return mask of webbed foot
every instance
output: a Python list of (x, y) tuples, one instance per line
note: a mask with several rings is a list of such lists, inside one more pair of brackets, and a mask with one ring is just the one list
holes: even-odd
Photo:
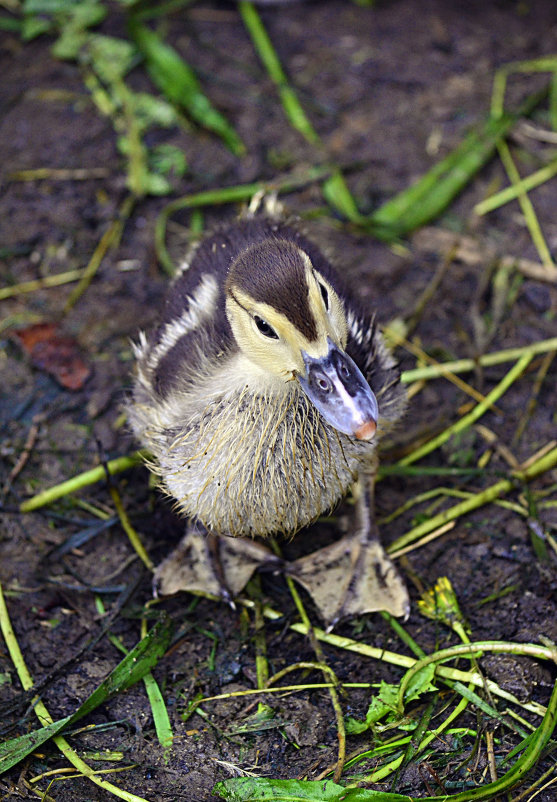
[(381, 545), (373, 513), (373, 497), (376, 469), (376, 465), (372, 464), (368, 473), (361, 476), (351, 489), (356, 503), (352, 534), (348, 534), (332, 544), (297, 560), (286, 567), (286, 572), (304, 587), (314, 601), (321, 615), (330, 629), (343, 618), (378, 611), (387, 611), (398, 617), (407, 617), (409, 610), (409, 598), (406, 586), (393, 563)]
[(343, 618), (381, 610), (385, 610), (398, 617), (407, 617), (409, 610), (408, 591), (396, 568), (377, 539), (362, 531), (344, 537), (328, 546), (286, 565), (286, 573), (302, 585), (312, 598), (323, 618), (331, 628)]
[(171, 554), (156, 568), (153, 581), (156, 595), (170, 595), (180, 591), (186, 591), (219, 597), (230, 603), (243, 589), (256, 569), (260, 567), (279, 567), (281, 563), (280, 559), (265, 547), (254, 541), (243, 538), (221, 537), (189, 527), (183, 538)]

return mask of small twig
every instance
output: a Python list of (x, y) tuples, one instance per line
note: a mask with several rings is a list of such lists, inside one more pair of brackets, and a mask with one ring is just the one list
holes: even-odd
[(494, 782), (498, 779), (495, 758), (494, 749), (494, 745), (493, 732), (488, 729), (485, 733), (487, 754), (490, 777), (492, 782)]
[(524, 414), (520, 419), (513, 437), (512, 444), (516, 445), (520, 440), (535, 410), (537, 404), (537, 400), (548, 371), (557, 353), (556, 349), (545, 354), (536, 376), (527, 408)]
[(446, 274), (454, 260), (457, 249), (456, 242), (452, 248), (448, 250), (435, 272), (416, 302), (413, 309), (406, 322), (406, 337), (407, 339), (417, 326), (425, 310), (431, 302), (435, 294), (440, 287)]
[(93, 168), (58, 169), (52, 168), (38, 168), (21, 170), (8, 174), (7, 181), (24, 181), (47, 180), (65, 181), (99, 179), (105, 178), (109, 176), (111, 172), (106, 168), (98, 167)]
[(3, 493), (7, 494), (14, 481), (25, 466), (31, 454), (37, 439), (41, 423), (47, 414), (43, 412), (34, 416), (22, 451), (16, 463), (12, 469), (4, 486)]
[(413, 245), (419, 250), (428, 252), (435, 252), (444, 254), (447, 250), (454, 249), (454, 259), (469, 265), (478, 265), (495, 261), (502, 267), (513, 267), (524, 275), (534, 279), (551, 283), (557, 282), (557, 267), (553, 267), (531, 260), (510, 255), (499, 255), (494, 247), (486, 244), (483, 248), (474, 237), (459, 234), (436, 227), (425, 227), (416, 232), (413, 238)]

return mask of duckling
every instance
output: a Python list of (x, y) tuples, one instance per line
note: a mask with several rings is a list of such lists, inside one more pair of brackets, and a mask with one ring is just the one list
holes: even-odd
[[(284, 570), (307, 590), (329, 626), (345, 617), (385, 609), (398, 616), (408, 614), (407, 589), (379, 542), (372, 511), (378, 440), (401, 416), (406, 405), (397, 367), (372, 317), (363, 312), (341, 278), (316, 245), (293, 224), (256, 213), (206, 236), (180, 268), (170, 290), (160, 324), (149, 337), (141, 333), (135, 349), (137, 373), (128, 413), (134, 433), (153, 455), (152, 469), (159, 475), (163, 487), (189, 522), (184, 540), (155, 572), (155, 587), (161, 595), (183, 590), (211, 593), (230, 600), (242, 590), (256, 567)], [(281, 534), (289, 538), (334, 508), (351, 489), (356, 501), (352, 530), (331, 545), (285, 565), (256, 539)]]

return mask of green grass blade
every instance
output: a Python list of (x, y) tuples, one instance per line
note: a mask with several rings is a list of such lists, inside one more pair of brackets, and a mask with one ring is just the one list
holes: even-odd
[[(286, 116), (292, 127), (296, 130), (311, 144), (319, 146), (323, 151), (323, 144), (302, 106), (283, 69), (276, 51), (264, 26), (258, 11), (252, 2), (244, 0), (238, 4), (239, 10), (257, 53), (267, 72), (277, 89)], [(326, 200), (338, 213), (353, 223), (361, 223), (362, 217), (339, 168), (333, 168), (331, 176), (324, 182), (323, 193)]]
[(48, 725), (39, 730), (28, 733), (8, 740), (0, 745), (0, 775), (24, 759), (48, 740), (60, 732), (66, 726), (70, 723), (72, 716), (67, 716), (65, 718)]
[(330, 206), (352, 223), (361, 224), (364, 219), (360, 213), (353, 197), (339, 168), (333, 170), (332, 175), (324, 181), (322, 188), (323, 195)]
[(172, 622), (163, 619), (155, 624), (149, 632), (123, 659), (108, 676), (80, 707), (72, 717), (73, 721), (89, 713), (113, 695), (127, 689), (145, 676), (158, 662), (166, 650), (170, 641), (172, 629)]
[(245, 147), (238, 135), (222, 114), (216, 110), (206, 95), (202, 92), (198, 80), (193, 71), (172, 46), (162, 41), (158, 35), (140, 23), (132, 16), (129, 21), (130, 34), (144, 57), (147, 70), (152, 80), (170, 101), (187, 112), (196, 123), (218, 135), (236, 156), (245, 153)]
[(405, 235), (439, 215), (468, 183), (475, 174), (489, 159), (493, 154), (497, 143), (506, 135), (517, 120), (531, 111), (546, 94), (546, 90), (531, 96), (515, 114), (506, 113), (497, 119), (488, 119), (478, 131), (473, 131), (449, 154), (413, 185), (390, 200), (368, 217), (364, 225), (369, 232), (382, 238), (391, 239)]
[(277, 54), (263, 24), (260, 16), (253, 3), (243, 0), (238, 7), (244, 23), (250, 35), (259, 57), (271, 79), (277, 88), (286, 116), (293, 128), (299, 132), (311, 144), (319, 144), (319, 137), (303, 109), (294, 90), (289, 84)]
[(17, 764), (40, 745), (97, 708), (112, 696), (128, 688), (147, 675), (165, 652), (169, 644), (172, 632), (172, 623), (168, 620), (163, 620), (156, 623), (150, 631), (123, 659), (106, 678), (72, 715), (48, 725), (36, 731), (8, 741), (0, 746), (0, 773)]
[(145, 687), (151, 708), (154, 723), (158, 741), (164, 748), (168, 748), (172, 746), (174, 738), (166, 705), (161, 691), (159, 686), (151, 672), (148, 672), (143, 678)]

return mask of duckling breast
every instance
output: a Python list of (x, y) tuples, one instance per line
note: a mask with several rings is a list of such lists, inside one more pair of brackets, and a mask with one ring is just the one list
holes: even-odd
[(178, 416), (168, 407), (166, 411), (159, 406), (156, 415), (148, 399), (137, 399), (132, 414), (132, 424), (154, 455), (162, 485), (184, 515), (197, 520), (210, 531), (218, 534), (238, 536), (265, 536), (277, 533), (291, 535), (334, 507), (346, 493), (364, 464), (372, 458), (375, 445), (345, 436), (327, 424), (294, 382), (280, 396), (258, 393), (246, 388), (215, 397), (201, 408), (185, 395), (181, 399), (182, 414)]

